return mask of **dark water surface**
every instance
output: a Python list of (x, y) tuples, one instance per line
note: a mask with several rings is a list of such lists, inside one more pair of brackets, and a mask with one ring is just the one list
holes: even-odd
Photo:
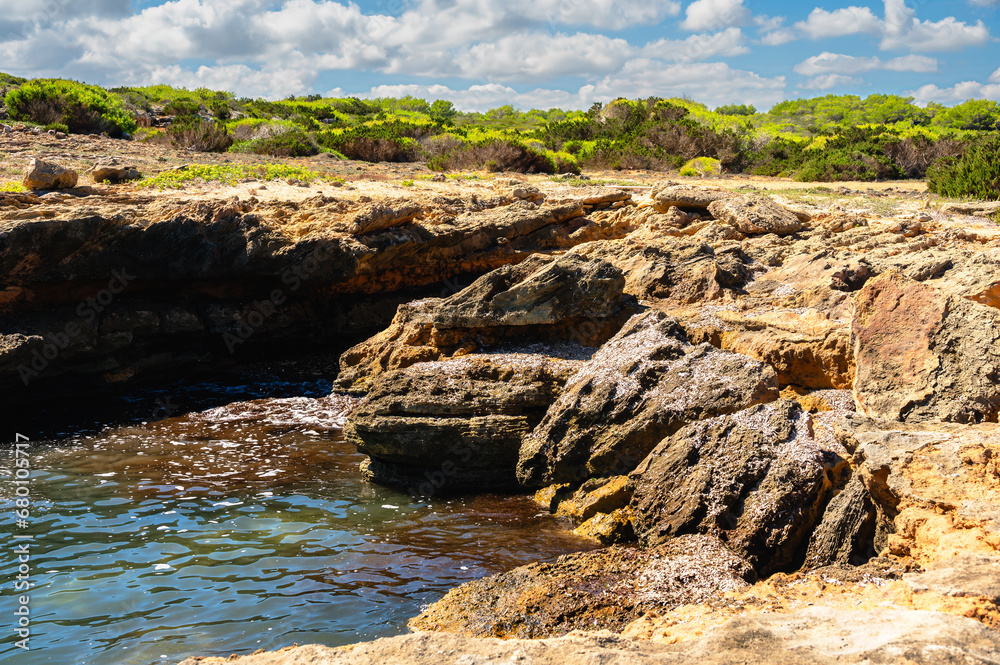
[[(524, 497), (494, 496), (426, 500), (360, 481), (357, 466), (363, 457), (345, 443), (340, 431), (352, 398), (307, 396), (257, 399), (155, 420), (107, 427), (80, 427), (75, 435), (60, 424), (43, 441), (31, 436), (31, 523), (25, 530), (14, 526), (13, 456), (5, 449), (0, 464), (1, 537), (0, 661), (15, 663), (106, 664), (175, 663), (189, 655), (225, 655), (313, 642), (337, 645), (405, 632), (405, 621), (458, 584), (526, 563), (592, 547)], [(15, 534), (33, 534), (30, 653), (14, 647), (16, 554), (10, 537)], [(321, 384), (285, 385), (278, 394), (320, 394)], [(229, 393), (218, 386), (212, 399), (217, 403)], [(168, 399), (159, 416), (174, 408)], [(231, 396), (255, 396), (236, 389)]]

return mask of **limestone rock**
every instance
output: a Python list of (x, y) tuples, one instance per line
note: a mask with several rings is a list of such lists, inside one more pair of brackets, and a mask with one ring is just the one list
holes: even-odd
[(748, 564), (712, 536), (685, 536), (651, 549), (638, 549), (614, 546), (597, 551), (566, 555), (551, 563), (537, 563), (519, 567), (511, 571), (465, 584), (453, 590), (409, 624), (414, 629), (453, 632), (479, 637), (538, 638), (562, 635), (574, 630), (620, 629), (645, 612), (699, 602), (718, 593), (745, 587), (754, 580), (754, 573)]
[(393, 227), (401, 226), (410, 222), (419, 217), (422, 212), (421, 207), (408, 201), (401, 202), (388, 202), (372, 204), (355, 213), (351, 228), (351, 233), (358, 235), (380, 231)]
[(653, 185), (650, 195), (654, 202), (655, 208), (661, 212), (667, 212), (671, 206), (683, 209), (708, 210), (711, 203), (733, 197), (733, 193), (727, 190), (712, 188), (681, 185), (671, 181), (662, 181)]
[(25, 188), (33, 190), (69, 189), (76, 186), (78, 179), (77, 172), (54, 163), (35, 158), (30, 163), (22, 182)]
[(447, 361), (418, 363), (404, 369), (381, 373), (363, 403), (352, 412), (345, 429), (346, 438), (372, 459), (364, 467), (366, 480), (407, 488), (413, 495), (426, 496), (449, 491), (508, 489), (516, 486), (515, 468), (522, 438), (539, 422), (567, 379), (582, 362), (532, 354), (506, 353), (467, 356)]
[(734, 414), (720, 416), (692, 424), (661, 442), (632, 474), (635, 488), (632, 506), (636, 531), (641, 543), (652, 546), (686, 533), (717, 533), (735, 551), (752, 563), (760, 575), (772, 573), (795, 564), (798, 550), (820, 517), (831, 474), (844, 460), (815, 440), (812, 417), (788, 399), (771, 404), (755, 406)]
[(659, 312), (652, 311), (633, 317), (614, 338), (601, 347), (593, 359), (572, 378), (537, 428), (525, 440), (518, 465), (518, 479), (526, 486), (533, 487), (564, 482), (580, 482), (589, 478), (627, 474), (664, 438), (690, 422), (720, 414), (734, 412), (751, 405), (776, 399), (778, 392), (773, 370), (759, 361), (704, 345), (689, 345), (675, 320)]
[(99, 161), (93, 167), (90, 172), (92, 178), (95, 183), (105, 182), (118, 183), (131, 180), (138, 180), (143, 176), (135, 166), (121, 164), (118, 159), (113, 158)]
[(855, 475), (844, 489), (830, 501), (825, 510), (821, 521), (811, 536), (804, 567), (808, 569), (835, 564), (848, 565), (859, 565), (876, 556), (874, 541), (876, 532), (877, 512), (871, 496), (860, 477)]
[(624, 280), (618, 270), (606, 262), (568, 254), (555, 260), (542, 256), (532, 257), (520, 264), (502, 267), (482, 277), (466, 288), (446, 298), (418, 301), (401, 306), (389, 329), (350, 349), (341, 356), (337, 386), (349, 390), (364, 390), (382, 371), (407, 367), (413, 363), (440, 359), (517, 340), (524, 341), (572, 340), (583, 345), (600, 344), (617, 331), (631, 310), (623, 295)]
[(1000, 407), (1000, 315), (996, 309), (945, 293), (905, 278), (896, 271), (891, 271), (870, 282), (857, 294), (852, 329), (857, 370), (853, 391), (859, 406), (869, 417), (918, 422), (932, 420), (963, 422), (996, 421)]
[(709, 211), (714, 217), (727, 223), (747, 234), (769, 234), (786, 235), (799, 232), (804, 226), (796, 214), (767, 197), (752, 195), (745, 195), (713, 201), (708, 207)]
[(929, 591), (943, 596), (958, 597), (979, 597), (996, 604), (1000, 604), (1000, 556), (964, 553), (958, 556), (933, 563), (924, 572), (907, 574), (903, 577), (913, 590), (918, 593)]
[(630, 238), (580, 247), (573, 253), (603, 259), (620, 269), (625, 277), (625, 292), (643, 299), (665, 299), (684, 304), (732, 299), (747, 282), (751, 275), (747, 259), (736, 244), (715, 249), (700, 240), (689, 238), (663, 238), (650, 242), (645, 238)]
[(538, 188), (526, 182), (511, 178), (494, 180), (493, 188), (496, 193), (502, 196), (508, 196), (515, 199), (530, 201), (541, 201), (544, 197)]
[(1000, 657), (996, 632), (972, 619), (928, 611), (884, 609), (861, 611), (811, 607), (794, 612), (741, 616), (672, 644), (642, 639), (632, 639), (607, 632), (573, 633), (552, 640), (480, 639), (448, 633), (415, 633), (338, 648), (310, 645), (237, 658), (186, 659), (179, 665), (370, 665), (378, 662), (399, 665), (441, 665), (445, 653), (449, 663), (532, 663), (536, 665), (560, 665), (571, 663), (586, 665), (727, 665), (750, 662), (759, 665), (858, 665), (864, 663), (896, 663), (910, 665), (994, 665)]

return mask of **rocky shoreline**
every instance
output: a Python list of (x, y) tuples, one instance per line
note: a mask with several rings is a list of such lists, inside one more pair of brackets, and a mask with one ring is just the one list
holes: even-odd
[(297, 200), (166, 196), (95, 187), (87, 196), (0, 193), (0, 261), (3, 265), (0, 390), (9, 405), (57, 381), (80, 390), (266, 350), (357, 340), (341, 357), (336, 387), (364, 396), (344, 432), (369, 458), (358, 471), (374, 482), (402, 487), (416, 496), (492, 490), (532, 492), (543, 509), (574, 519), (578, 531), (608, 547), (520, 568), (461, 586), (411, 620), (411, 635), (338, 649), (310, 646), (238, 658), (236, 663), (525, 662), (991, 663), (1000, 660), (1000, 380), (999, 371), (1000, 228), (989, 219), (925, 207), (922, 199), (889, 217), (832, 203), (813, 205), (716, 187), (657, 182), (648, 190), (498, 179), (475, 190), (409, 195), (303, 193)]

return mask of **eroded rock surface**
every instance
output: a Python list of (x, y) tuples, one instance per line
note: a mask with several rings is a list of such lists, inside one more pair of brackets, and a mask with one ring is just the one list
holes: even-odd
[(607, 262), (568, 254), (557, 259), (537, 255), (517, 265), (503, 267), (484, 276), (463, 290), (446, 298), (422, 300), (401, 307), (389, 328), (342, 354), (337, 385), (346, 390), (365, 390), (383, 371), (407, 367), (416, 362), (442, 359), (509, 342), (549, 339), (571, 340), (584, 345), (598, 345), (615, 333), (632, 310), (623, 294), (624, 280), (620, 271)]
[(855, 396), (861, 409), (871, 417), (916, 422), (932, 420), (971, 423), (996, 420), (1000, 411), (1000, 314), (997, 310), (907, 279), (897, 272), (891, 271), (869, 282), (856, 298), (852, 329), (857, 370), (854, 386)]
[(659, 312), (652, 311), (632, 318), (568, 383), (539, 426), (525, 440), (518, 465), (518, 478), (524, 486), (533, 487), (629, 473), (664, 438), (692, 421), (740, 410), (748, 405), (777, 399), (777, 386), (773, 371), (763, 363), (706, 345), (690, 345), (676, 321)]
[(420, 497), (459, 490), (478, 491), (516, 488), (515, 468), (522, 439), (539, 422), (569, 376), (582, 364), (588, 350), (568, 346), (562, 349), (564, 358), (528, 353), (475, 354), (440, 362), (425, 362), (380, 374), (362, 404), (352, 412), (345, 430), (346, 437), (371, 459), (362, 466), (366, 478), (374, 482), (401, 487)]
[(763, 575), (798, 565), (797, 553), (822, 514), (825, 496), (837, 469), (845, 463), (834, 441), (826, 445), (817, 440), (812, 417), (788, 399), (691, 424), (660, 443), (631, 475), (636, 488), (632, 499), (633, 521), (641, 543), (654, 546), (686, 533), (718, 533), (728, 546), (746, 558)]
[(751, 566), (712, 536), (686, 536), (652, 548), (613, 547), (588, 553), (566, 555), (551, 563), (530, 564), (505, 573), (466, 584), (452, 591), (411, 622), (411, 627), (420, 630), (438, 630), (480, 637), (533, 638), (563, 635), (573, 630), (621, 629), (644, 612), (700, 602), (713, 595), (747, 586), (755, 577)]

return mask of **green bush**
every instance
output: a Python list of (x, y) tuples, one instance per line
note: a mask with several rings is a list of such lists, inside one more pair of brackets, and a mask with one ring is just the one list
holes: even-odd
[(59, 123), (51, 123), (44, 126), (42, 130), (48, 131), (52, 131), (61, 132), (67, 134), (69, 133), (69, 129), (66, 125)]
[(794, 177), (795, 181), (806, 182), (861, 181), (870, 181), (900, 178), (899, 171), (889, 158), (883, 155), (873, 155), (859, 150), (842, 148), (831, 150), (808, 150), (809, 156)]
[(283, 132), (249, 140), (236, 145), (229, 151), (233, 152), (266, 155), (278, 157), (298, 157), (316, 155), (320, 151), (313, 137), (298, 127), (293, 127)]
[(958, 198), (973, 198), (985, 200), (1000, 200), (1000, 135), (993, 134), (969, 146), (961, 156), (944, 158), (928, 170), (927, 177), (928, 191), (943, 196)]
[(224, 152), (232, 146), (234, 140), (223, 123), (203, 119), (197, 116), (186, 116), (176, 120), (165, 132), (152, 136), (148, 141), (156, 143), (168, 143), (173, 147), (203, 152)]
[(92, 133), (105, 132), (116, 137), (135, 131), (137, 125), (135, 117), (128, 111), (120, 98), (98, 87), (60, 79), (34, 79), (7, 93), (4, 99), (11, 118), (44, 125), (55, 123), (65, 124), (72, 133)]
[(683, 176), (694, 177), (716, 176), (721, 174), (721, 163), (716, 159), (705, 157), (699, 157), (689, 161), (682, 166), (679, 173)]

